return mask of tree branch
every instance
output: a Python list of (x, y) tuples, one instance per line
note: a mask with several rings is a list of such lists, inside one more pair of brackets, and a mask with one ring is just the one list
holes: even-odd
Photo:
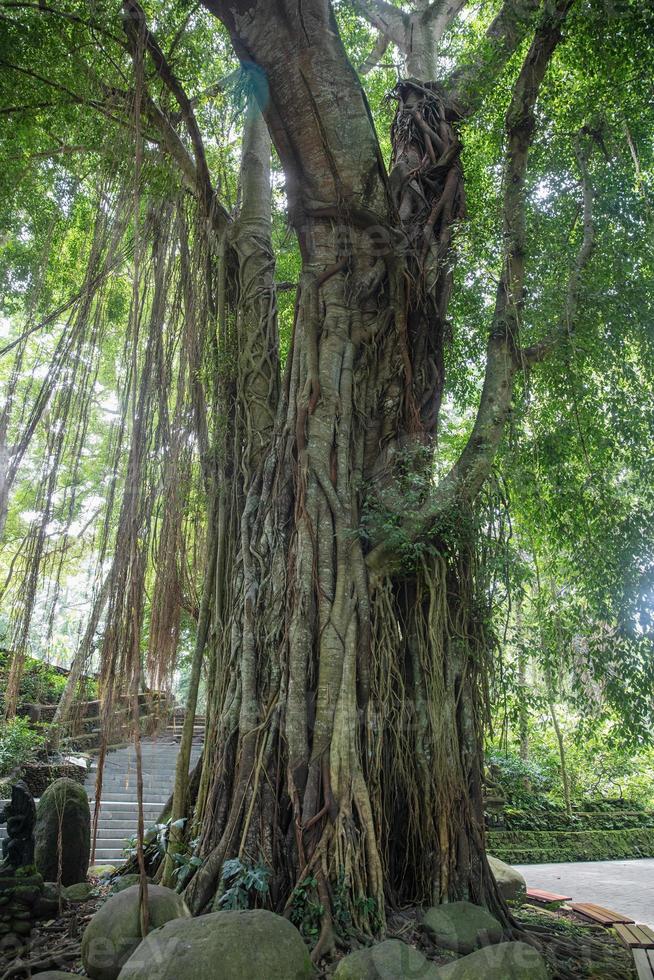
[(455, 69), (445, 81), (444, 86), (451, 102), (453, 114), (460, 119), (471, 115), (479, 105), (483, 93), (487, 91), (506, 63), (524, 39), (540, 6), (540, 0), (505, 0), (501, 9), (488, 28), (485, 39), (468, 65)]
[[(561, 36), (560, 29), (573, 0), (557, 0), (554, 10), (544, 18), (535, 35), (515, 84), (506, 119), (507, 146), (503, 184), (503, 226), (505, 243), (502, 273), (498, 287), (488, 346), (484, 381), (476, 419), (470, 436), (458, 460), (438, 486), (434, 495), (401, 528), (410, 543), (434, 533), (442, 519), (454, 508), (466, 507), (474, 500), (490, 473), (510, 411), (514, 379), (519, 363), (517, 352), (522, 302), (525, 260), (525, 181), (529, 151), (535, 128), (535, 105), (545, 73)], [(368, 571), (385, 574), (397, 568), (401, 558), (392, 542), (382, 541), (367, 556)]]
[(387, 50), (390, 40), (386, 33), (380, 32), (374, 46), (359, 68), (359, 74), (366, 75), (376, 67)]
[(531, 366), (541, 361), (573, 332), (575, 315), (578, 307), (584, 271), (590, 259), (594, 247), (595, 237), (595, 229), (593, 215), (593, 191), (588, 170), (590, 151), (588, 146), (583, 147), (581, 134), (577, 134), (576, 140), (575, 155), (580, 169), (583, 203), (583, 238), (569, 278), (564, 309), (557, 325), (549, 335), (537, 343), (522, 350), (520, 360), (524, 366)]
[(401, 48), (404, 44), (405, 32), (408, 17), (402, 10), (383, 0), (353, 0), (354, 6), (364, 18), (387, 38)]
[(434, 2), (427, 4), (422, 15), (423, 23), (438, 22), (437, 38), (440, 39), (467, 3), (469, 0), (434, 0)]

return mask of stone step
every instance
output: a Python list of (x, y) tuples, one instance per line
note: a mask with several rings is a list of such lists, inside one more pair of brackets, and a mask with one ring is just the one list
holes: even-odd
[[(102, 779), (102, 786), (127, 786), (136, 789), (138, 780), (135, 772), (108, 772)], [(169, 786), (176, 781), (173, 773), (171, 778), (160, 773), (143, 773), (143, 786)], [(92, 786), (95, 790), (95, 780), (87, 779), (85, 786)]]
[[(135, 807), (137, 802), (135, 793), (125, 792), (113, 792), (105, 796), (103, 791), (102, 801), (103, 805), (107, 802), (131, 802)], [(150, 804), (165, 804), (170, 796), (170, 792), (162, 793), (152, 793), (147, 795), (144, 801)]]
[(126, 828), (111, 828), (103, 827), (98, 829), (98, 833), (97, 846), (115, 846), (109, 842), (116, 841), (121, 842), (130, 837), (136, 834), (137, 824), (135, 822)]
[[(127, 819), (117, 819), (107, 821), (101, 818), (99, 822), (98, 831), (99, 836), (108, 834), (115, 837), (115, 833), (120, 832), (125, 836), (129, 836), (133, 832), (137, 822), (136, 813)], [(145, 823), (149, 826), (156, 821), (150, 821), (146, 819)]]
[(95, 864), (110, 863), (116, 865), (124, 863), (126, 859), (122, 848), (96, 847), (94, 862)]
[[(123, 794), (127, 793), (131, 799), (137, 800), (137, 787), (133, 784), (129, 784), (121, 783), (108, 786), (103, 784), (102, 795), (102, 799), (120, 799)], [(172, 793), (173, 782), (157, 786), (144, 786), (143, 791), (143, 799), (155, 798), (163, 794), (168, 796)]]
[[(136, 789), (138, 782), (136, 773), (129, 772), (125, 773), (117, 773), (108, 773), (103, 779), (103, 788), (110, 786), (117, 787), (122, 786)], [(171, 779), (161, 774), (162, 775), (143, 774), (142, 779), (142, 785), (145, 787), (152, 787), (157, 788), (170, 786)]]
[[(103, 772), (102, 800), (99, 811), (95, 858), (96, 863), (122, 864), (125, 860), (123, 852), (125, 841), (135, 835), (138, 821), (136, 754), (133, 742), (127, 741), (107, 748)], [(141, 743), (143, 790), (143, 815), (146, 829), (154, 825), (173, 791), (176, 771), (176, 764), (183, 727), (183, 712), (178, 711), (169, 725), (157, 734), (145, 737)], [(190, 759), (190, 770), (194, 767), (201, 755), (205, 728), (205, 718), (196, 715)], [(97, 776), (97, 757), (88, 772), (85, 785), (92, 811), (95, 810), (95, 783)], [(6, 830), (0, 826), (0, 839), (5, 836)]]

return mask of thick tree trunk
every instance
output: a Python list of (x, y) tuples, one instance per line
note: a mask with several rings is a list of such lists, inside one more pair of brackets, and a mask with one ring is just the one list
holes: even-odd
[[(470, 548), (444, 542), (439, 555), (395, 585), (382, 571), (369, 578), (361, 523), (366, 495), (378, 517), (429, 464), (442, 386), (442, 346), (450, 280), (445, 261), (451, 226), (461, 208), (458, 146), (438, 98), (408, 85), (399, 90), (395, 136), (398, 176), (393, 192), (386, 181), (364, 96), (346, 59), (327, 3), (308, 4), (301, 19), (282, 2), (271, 4), (213, 5), (228, 25), (241, 58), (258, 65), (267, 82), (265, 115), (283, 164), (303, 261), (291, 351), (273, 432), (240, 514), (240, 547), (225, 571), (227, 599), (210, 696), (216, 716), (210, 743), (212, 783), (203, 802), (202, 851), (207, 860), (186, 891), (189, 904), (198, 912), (214, 899), (224, 861), (237, 854), (246, 862), (264, 861), (272, 869), (271, 902), (279, 909), (293, 907), (295, 885), (311, 876), (325, 913), (318, 951), (328, 947), (335, 907), (366, 932), (382, 927), (386, 897), (438, 901), (464, 897), (501, 908), (483, 852), (479, 686), (484, 634), (474, 615)], [(413, 207), (405, 175), (424, 154), (431, 154), (434, 168), (425, 207)]]

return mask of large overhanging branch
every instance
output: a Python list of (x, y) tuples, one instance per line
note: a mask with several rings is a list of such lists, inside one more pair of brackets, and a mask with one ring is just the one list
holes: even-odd
[[(535, 128), (535, 105), (545, 73), (561, 36), (560, 30), (573, 0), (558, 0), (552, 12), (545, 16), (535, 35), (515, 84), (506, 119), (507, 146), (503, 185), (503, 227), (505, 243), (502, 272), (497, 290), (495, 307), (488, 344), (484, 381), (476, 418), (471, 434), (458, 460), (426, 503), (400, 525), (405, 545), (436, 536), (444, 518), (459, 508), (467, 508), (477, 495), (490, 473), (510, 412), (515, 374), (520, 364), (519, 337), (524, 281), (526, 234), (525, 207), (526, 199), (525, 182), (529, 151)], [(402, 554), (395, 541), (386, 539), (375, 546), (367, 557), (368, 570), (373, 574), (386, 574), (400, 569)]]
[(358, 69), (360, 74), (364, 76), (368, 74), (378, 65), (385, 53), (389, 45), (390, 41), (387, 35), (382, 32), (379, 32), (376, 42), (368, 55), (361, 64)]
[(354, 6), (387, 40), (392, 42), (402, 49), (404, 43), (405, 31), (409, 16), (399, 8), (382, 0), (354, 0)]
[[(403, 56), (409, 74), (426, 80), (435, 77), (435, 73), (439, 44), (443, 36), (468, 0), (418, 0), (411, 11), (404, 11), (381, 0), (353, 0), (355, 9), (374, 27), (379, 31), (380, 41), (395, 44)], [(375, 54), (374, 50), (364, 63), (368, 71), (376, 62), (367, 67)]]

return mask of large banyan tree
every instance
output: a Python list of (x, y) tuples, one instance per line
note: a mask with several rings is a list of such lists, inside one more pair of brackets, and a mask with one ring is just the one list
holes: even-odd
[[(1, 63), (30, 104), (5, 108), (19, 140), (23, 118), (55, 104), (62, 132), (49, 135), (80, 181), (86, 143), (101, 177), (84, 284), (52, 317), (69, 317), (50, 375), (17, 420), (10, 414), (21, 390), (20, 367), (8, 378), (6, 408), (0, 419), (0, 451), (9, 453), (7, 432), (18, 432), (0, 488), (3, 515), (26, 447), (49, 411), (60, 421), (50, 431), (41, 530), (52, 520), (54, 479), (72, 478), (56, 460), (79, 453), (89, 423), (86, 411), (108, 345), (119, 420), (106, 448), (105, 501), (91, 621), (80, 641), (76, 682), (100, 621), (105, 719), (121, 682), (135, 695), (145, 670), (160, 681), (173, 671), (183, 612), (194, 621), (186, 729), (178, 769), (165, 880), (173, 882), (174, 856), (194, 836), (201, 862), (185, 893), (195, 913), (211, 905), (230, 858), (270, 868), (269, 900), (278, 911), (290, 906), (297, 884), (310, 881), (322, 910), (321, 950), (344, 920), (366, 933), (381, 929), (388, 902), (440, 902), (464, 898), (502, 910), (484, 852), (482, 747), (495, 649), (490, 586), (499, 458), (533, 406), (591, 417), (598, 403), (568, 398), (567, 385), (589, 350), (589, 385), (622, 355), (649, 385), (649, 340), (624, 307), (645, 300), (647, 226), (651, 220), (644, 141), (651, 110), (642, 105), (637, 64), (652, 54), (646, 5), (595, 0), (513, 0), (473, 8), (464, 1), (207, 0), (202, 11), (180, 4), (17, 4), (1, 3), (7, 36)], [(207, 667), (207, 729), (201, 769), (189, 797), (187, 771), (198, 687)], [(44, 287), (35, 282), (28, 326), (8, 347), (18, 359), (47, 320), (37, 316)], [(107, 285), (122, 270), (122, 328), (106, 335)], [(32, 605), (20, 611), (13, 676), (16, 685)], [(220, 145), (221, 122), (236, 112), (239, 149)], [(36, 530), (26, 545), (36, 568), (48, 536)], [(83, 377), (61, 382), (76, 343)], [(641, 250), (626, 274), (618, 271), (629, 248)]]

